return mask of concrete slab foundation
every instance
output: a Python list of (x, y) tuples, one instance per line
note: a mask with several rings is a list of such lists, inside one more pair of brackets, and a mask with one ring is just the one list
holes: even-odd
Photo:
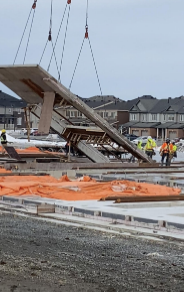
[(33, 198), (29, 197), (25, 198), (8, 197), (4, 196), (0, 202), (0, 209), (19, 211), (24, 213), (41, 215), (51, 219), (62, 220), (93, 226), (102, 225), (113, 230), (118, 228), (119, 232), (123, 231), (125, 229), (131, 231), (144, 232), (146, 234), (153, 234), (159, 236), (171, 237), (184, 240), (184, 202), (169, 202), (143, 203), (132, 203), (114, 204), (110, 201), (105, 201), (101, 202), (97, 201), (64, 201), (40, 198), (41, 197)]

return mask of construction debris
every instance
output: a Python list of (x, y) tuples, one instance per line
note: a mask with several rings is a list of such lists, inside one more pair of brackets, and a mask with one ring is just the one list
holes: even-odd
[[(37, 65), (29, 66), (23, 65), (21, 66), (0, 66), (0, 81), (17, 94), (28, 103), (30, 103), (30, 110), (34, 115), (40, 119), (39, 131), (44, 133), (49, 130), (50, 127), (59, 135), (69, 142), (71, 142), (77, 149), (81, 151), (94, 162), (109, 162), (109, 159), (106, 157), (91, 145), (86, 143), (86, 141), (90, 141), (96, 144), (101, 143), (113, 146), (113, 142), (119, 146), (117, 147), (122, 147), (134, 156), (139, 159), (146, 162), (153, 162), (143, 151), (139, 150), (136, 146), (120, 133), (111, 125), (69, 90), (57, 81), (47, 72)], [(68, 122), (65, 118), (61, 120), (61, 115), (54, 109), (54, 105), (57, 105), (61, 107), (72, 106), (83, 114), (94, 123), (99, 129), (96, 134), (92, 131), (87, 133), (84, 129), (68, 126)], [(41, 103), (43, 107), (39, 107)]]

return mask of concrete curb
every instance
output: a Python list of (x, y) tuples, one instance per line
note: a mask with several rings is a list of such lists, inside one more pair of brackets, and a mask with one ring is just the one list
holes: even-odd
[(130, 215), (119, 214), (115, 213), (92, 210), (71, 206), (56, 204), (51, 202), (47, 203), (34, 200), (30, 199), (26, 199), (15, 197), (4, 196), (0, 198), (0, 204), (5, 202), (7, 207), (14, 208), (19, 208), (24, 207), (28, 212), (32, 214), (39, 215), (44, 213), (53, 214), (60, 214), (86, 218), (93, 219), (106, 222), (113, 224), (121, 224), (127, 226), (134, 227), (138, 227), (152, 229), (156, 231), (164, 231), (184, 234), (184, 224), (172, 222), (161, 220), (156, 220), (148, 218), (141, 217), (137, 217)]

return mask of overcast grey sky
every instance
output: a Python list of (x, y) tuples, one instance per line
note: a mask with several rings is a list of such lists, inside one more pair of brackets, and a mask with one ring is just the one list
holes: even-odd
[[(158, 98), (176, 97), (184, 94), (184, 0), (89, 0), (89, 15), (88, 22), (90, 39), (96, 63), (103, 94), (113, 95), (125, 100), (135, 98), (144, 94), (150, 94)], [(1, 1), (0, 18), (0, 32), (1, 37), (0, 48), (0, 64), (12, 64), (33, 0), (8, 0)], [(70, 15), (61, 75), (61, 81), (67, 88), (69, 86), (85, 32), (86, 0), (72, 0)], [(39, 62), (48, 34), (50, 15), (50, 0), (38, 0), (31, 37), (25, 64), (35, 64)], [(83, 97), (88, 97), (101, 94), (98, 84), (88, 42), (86, 39), (71, 89), (75, 93)], [(53, 41), (55, 40), (67, 0), (53, 0)], [(57, 59), (59, 64), (61, 59), (68, 7), (56, 50)], [(29, 24), (16, 63), (21, 64), (23, 60), (30, 24)], [(51, 43), (49, 43), (41, 65), (45, 69), (47, 69), (51, 54)], [(54, 77), (58, 77), (56, 66), (53, 58), (50, 72)], [(6, 92), (11, 92), (0, 83), (0, 89)]]

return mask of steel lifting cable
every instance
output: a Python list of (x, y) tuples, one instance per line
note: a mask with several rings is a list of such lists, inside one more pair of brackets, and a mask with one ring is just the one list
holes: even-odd
[(44, 55), (46, 49), (48, 44), (48, 42), (52, 40), (52, 12), (53, 0), (51, 0), (51, 6), (50, 21), (49, 32), (49, 36), (48, 37), (43, 51), (40, 59), (39, 65), (40, 65)]
[(39, 66), (41, 64), (43, 57), (47, 47), (49, 40), (47, 39), (43, 52), (39, 62)]
[[(69, 18), (70, 14), (70, 6), (71, 8), (70, 4), (69, 7), (67, 21), (65, 33), (64, 42), (63, 47), (61, 60), (59, 72), (58, 81), (62, 80), (61, 79), (61, 71), (63, 60), (65, 46), (67, 33), (68, 27)], [(71, 4), (71, 1), (67, 1), (70, 2)]]
[(30, 29), (28, 39), (25, 53), (23, 63), (24, 65), (26, 57), (29, 43), (30, 38), (33, 24), (35, 14), (36, 8), (36, 6), (37, 0), (34, 0), (34, 2), (32, 6), (33, 11), (34, 9), (32, 20)]
[(59, 76), (59, 66), (58, 68), (57, 60), (54, 47), (52, 40), (51, 41), (52, 47), (55, 60), (58, 73)]
[(71, 87), (74, 77), (77, 67), (79, 60), (81, 54), (85, 39), (88, 39), (91, 52), (94, 65), (97, 78), (101, 94), (102, 96), (102, 91), (100, 82), (98, 73), (97, 68), (95, 61), (95, 60), (91, 44), (89, 37), (88, 28), (88, 14), (89, 0), (87, 0), (86, 17), (85, 35), (85, 36), (83, 40), (79, 55), (77, 61), (71, 81), (69, 87), (70, 90), (71, 88)]
[(98, 73), (95, 61), (94, 56), (92, 49), (91, 43), (88, 35), (88, 39), (91, 52), (94, 65), (95, 69), (98, 82), (101, 94), (102, 96), (102, 91), (100, 82)]
[(71, 2), (72, 1), (68, 0), (66, 5), (65, 8), (64, 12), (60, 25), (56, 39), (55, 44), (54, 44), (52, 53), (49, 63), (47, 70), (48, 71), (49, 71), (53, 56), (55, 53), (55, 48), (57, 44), (58, 39), (60, 34), (61, 29), (65, 15), (67, 7), (67, 5), (71, 3)]
[(19, 44), (15, 57), (13, 64), (14, 65), (16, 61), (18, 55), (22, 42), (26, 29), (31, 15), (32, 10), (36, 8), (35, 4), (36, 5), (37, 0), (35, 1), (34, 2), (29, 13), (28, 17), (24, 30)]
[(50, 19), (49, 34), (47, 39), (46, 44), (43, 51), (39, 64), (39, 66), (43, 58), (48, 42), (51, 42), (52, 46), (53, 53), (55, 58), (56, 65), (58, 73), (59, 75), (59, 71), (56, 57), (54, 48), (52, 40), (52, 23), (53, 7), (53, 0), (51, 0), (51, 8)]
[(70, 90), (71, 88), (71, 87), (74, 77), (77, 67), (80, 57), (84, 43), (85, 39), (85, 37), (84, 37), (81, 48), (79, 54), (76, 64), (74, 70), (71, 81), (69, 87)]

